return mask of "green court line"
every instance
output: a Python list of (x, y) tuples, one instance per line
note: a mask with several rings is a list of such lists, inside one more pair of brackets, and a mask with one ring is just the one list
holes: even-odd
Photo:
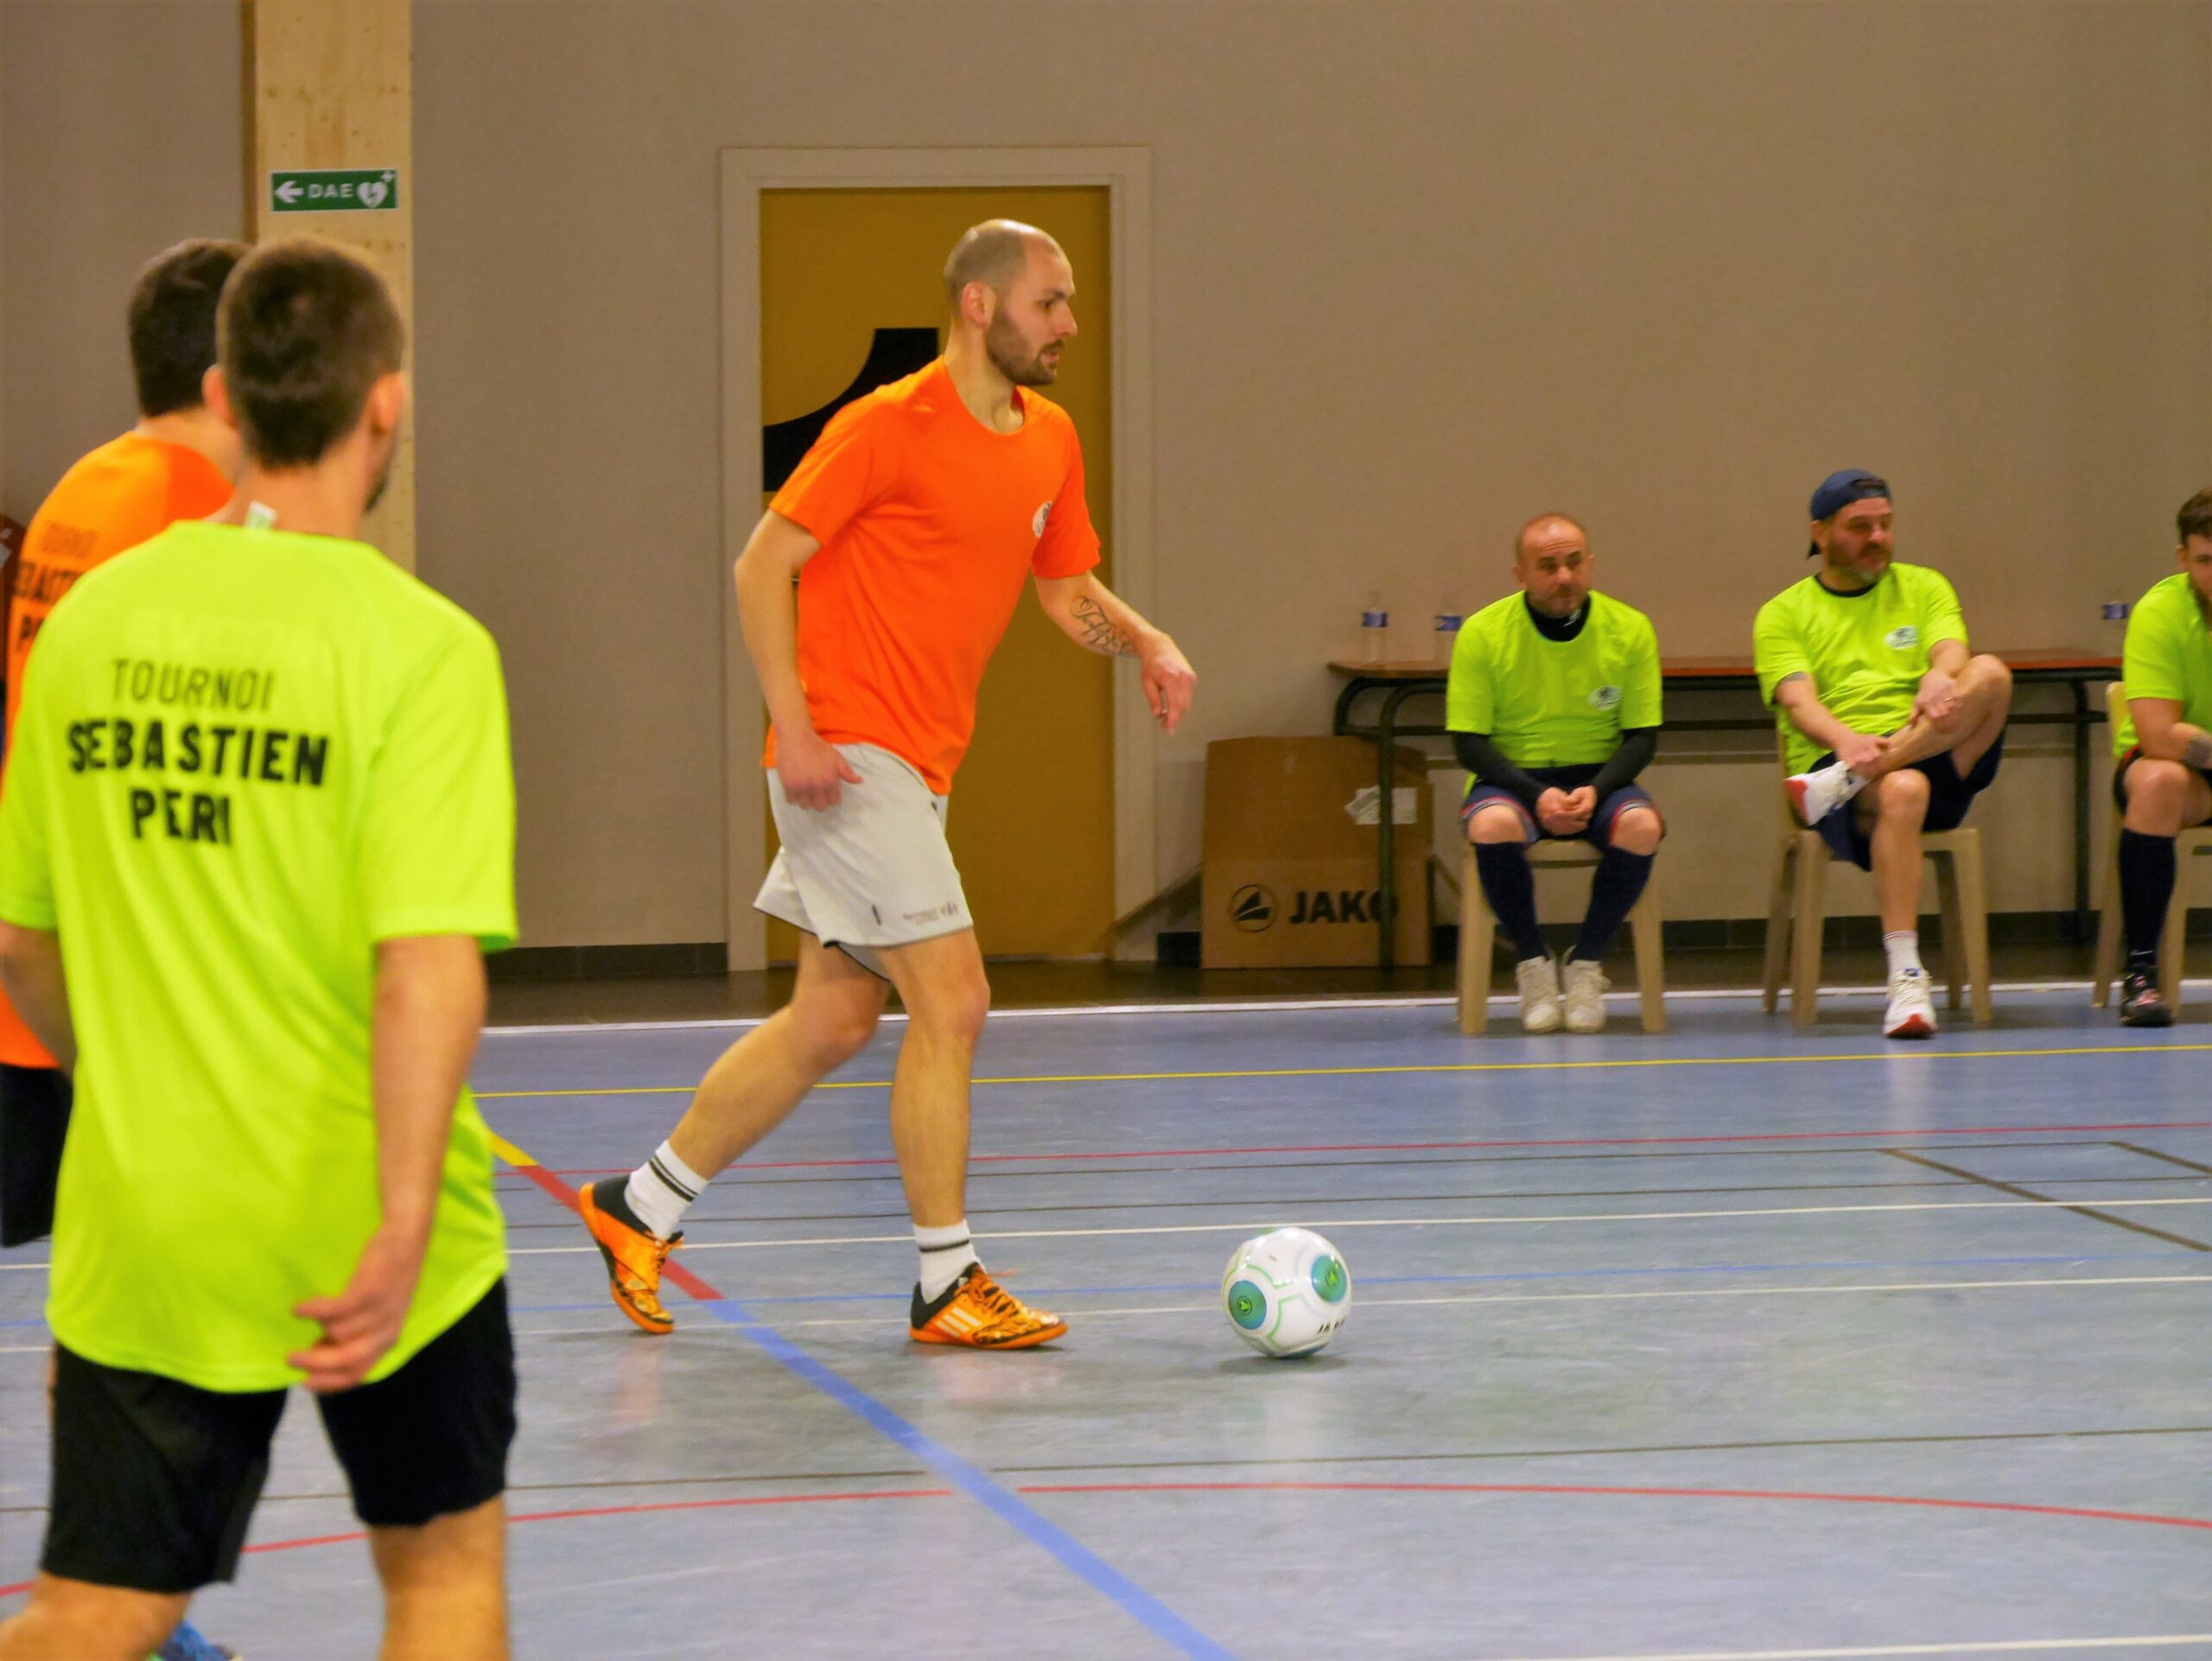
[[(1233, 1069), (1093, 1074), (976, 1077), (975, 1086), (1360, 1077), (1709, 1066), (1739, 1066), (1872, 1061), (1922, 1061), (2145, 1054), (2181, 1054), (2212, 1051), (2212, 1042), (1980, 1050), (1881, 1051), (1877, 1052), (1749, 1056), (1667, 1057), (1252, 1070)], [(693, 1093), (696, 1084), (672, 1085), (476, 1091), (478, 1100)], [(888, 1090), (891, 1079), (826, 1082), (813, 1088), (825, 1091)]]

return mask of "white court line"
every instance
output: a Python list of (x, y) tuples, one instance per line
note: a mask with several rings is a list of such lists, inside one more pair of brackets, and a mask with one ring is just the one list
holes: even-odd
[[(2075, 1277), (1770, 1287), (1670, 1289), (1610, 1292), (1413, 1297), (1358, 1296), (1355, 1288), (1355, 1306), (1361, 1308), (1454, 1305), (1490, 1305), (1586, 1301), (1646, 1301), (1731, 1297), (1772, 1297), (1838, 1294), (1853, 1294), (2182, 1283), (2212, 1283), (2212, 1274), (2157, 1276)], [(1217, 1302), (1198, 1304), (1082, 1308), (1073, 1311), (1077, 1320), (1140, 1315), (1216, 1314)], [(809, 1319), (771, 1323), (779, 1330), (881, 1326), (884, 1316)]]
[[(990, 1021), (1142, 1015), (1191, 1015), (1452, 1007), (1457, 1004), (1456, 994), (1239, 1000), (1221, 1002), (1028, 1007), (992, 1010)], [(483, 1030), (486, 1037), (750, 1028), (769, 1018), (759, 1016), (487, 1025)], [(2090, 982), (2081, 979), (1993, 983), (1993, 995), (2087, 990)], [(1754, 987), (1669, 990), (1669, 1001), (1742, 1000), (1763, 996), (1763, 990)], [(1819, 996), (1824, 998), (1876, 998), (1887, 995), (1881, 985), (1821, 987)], [(1633, 990), (1611, 993), (1607, 1001), (1626, 1006), (1638, 996)], [(1514, 1007), (1513, 995), (1493, 995), (1489, 1002), (1499, 1007)], [(887, 1024), (904, 1022), (905, 1013), (888, 1010), (880, 1019)], [(2183, 987), (2212, 986), (2212, 980), (2184, 979)]]
[[(1991, 1201), (1925, 1202), (1610, 1213), (1317, 1219), (1298, 1225), (1315, 1230), (1382, 1227), (1510, 1225), (1872, 1213), (1901, 1213), (1980, 1209), (2072, 1209), (2076, 1202), (2036, 1200)], [(1255, 1233), (1284, 1225), (1280, 1218), (1251, 1221), (1096, 1228), (972, 1231), (977, 1239), (1071, 1238), (1232, 1232)], [(683, 1250), (688, 1254), (721, 1250), (850, 1245), (912, 1242), (911, 1231), (893, 1235), (687, 1242)], [(2095, 1209), (2212, 1205), (2212, 1196), (2096, 1199)], [(570, 1246), (510, 1249), (510, 1256), (597, 1253), (595, 1244)], [(44, 1266), (0, 1264), (0, 1270)]]
[(1644, 1653), (1601, 1656), (1510, 1658), (1510, 1661), (1825, 1661), (1828, 1658), (1876, 1658), (1961, 1654), (1986, 1654), (2096, 1650), (2133, 1646), (2153, 1647), (2202, 1646), (2212, 1644), (2212, 1634), (2192, 1634), (1977, 1641), (1895, 1645), (1830, 1647), (1777, 1650)]

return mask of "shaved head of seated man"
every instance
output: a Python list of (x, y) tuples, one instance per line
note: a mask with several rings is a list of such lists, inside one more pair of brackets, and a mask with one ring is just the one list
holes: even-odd
[(2190, 497), (2177, 513), (2177, 570), (2152, 586), (2130, 613), (2124, 649), (2125, 710), (2114, 722), (2115, 802), (2124, 818), (2120, 842), (2120, 890), (2126, 958), (2123, 973), (2120, 1019), (2129, 1026), (2170, 1026), (2174, 1012), (2159, 990), (2158, 942), (2176, 882), (2176, 838), (2180, 830), (2212, 822), (2212, 489)]
[[(1584, 527), (1564, 513), (1544, 513), (1524, 524), (1515, 539), (1513, 569), (1519, 589), (1476, 614), (1457, 637), (1447, 689), (1447, 722), (1459, 758), (1472, 776), (1462, 812), (1484, 894), (1516, 953), (1522, 1025), (1527, 1031), (1594, 1033), (1605, 1024), (1602, 953), (1645, 887), (1663, 828), (1656, 807), (1636, 779), (1654, 756), (1661, 719), (1661, 681), (1654, 632), (1645, 614), (1593, 589), (1595, 563)], [(1527, 847), (1540, 839), (1584, 839), (1602, 851), (1580, 934), (1560, 973), (1541, 939)]]
[(1786, 784), (1793, 811), (1841, 856), (1873, 874), (1890, 973), (1884, 1034), (1898, 1039), (1931, 1036), (1937, 1024), (1916, 939), (1923, 832), (1955, 829), (1998, 771), (2011, 692), (2011, 671), (1993, 655), (1970, 656), (1963, 619), (1953, 586), (1933, 569), (1894, 560), (1894, 509), (1889, 484), (1865, 469), (1841, 469), (1821, 482), (1811, 499), (1811, 557), (1818, 569), (1762, 607), (1755, 625), (1755, 658), (1763, 696), (1773, 705), (1791, 773)]

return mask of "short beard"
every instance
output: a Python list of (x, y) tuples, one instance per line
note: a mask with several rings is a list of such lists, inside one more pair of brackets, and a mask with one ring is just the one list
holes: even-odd
[(1043, 362), (1043, 347), (1025, 361), (1020, 355), (1024, 344), (1002, 311), (987, 326), (983, 343), (991, 365), (1012, 385), (1032, 388), (1052, 385), (1057, 378), (1057, 368)]

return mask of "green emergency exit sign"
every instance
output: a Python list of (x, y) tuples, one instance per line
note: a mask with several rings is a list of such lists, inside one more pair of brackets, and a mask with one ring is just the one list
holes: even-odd
[(315, 169), (271, 171), (270, 177), (269, 211), (274, 213), (380, 211), (395, 211), (398, 206), (398, 181), (396, 169)]

